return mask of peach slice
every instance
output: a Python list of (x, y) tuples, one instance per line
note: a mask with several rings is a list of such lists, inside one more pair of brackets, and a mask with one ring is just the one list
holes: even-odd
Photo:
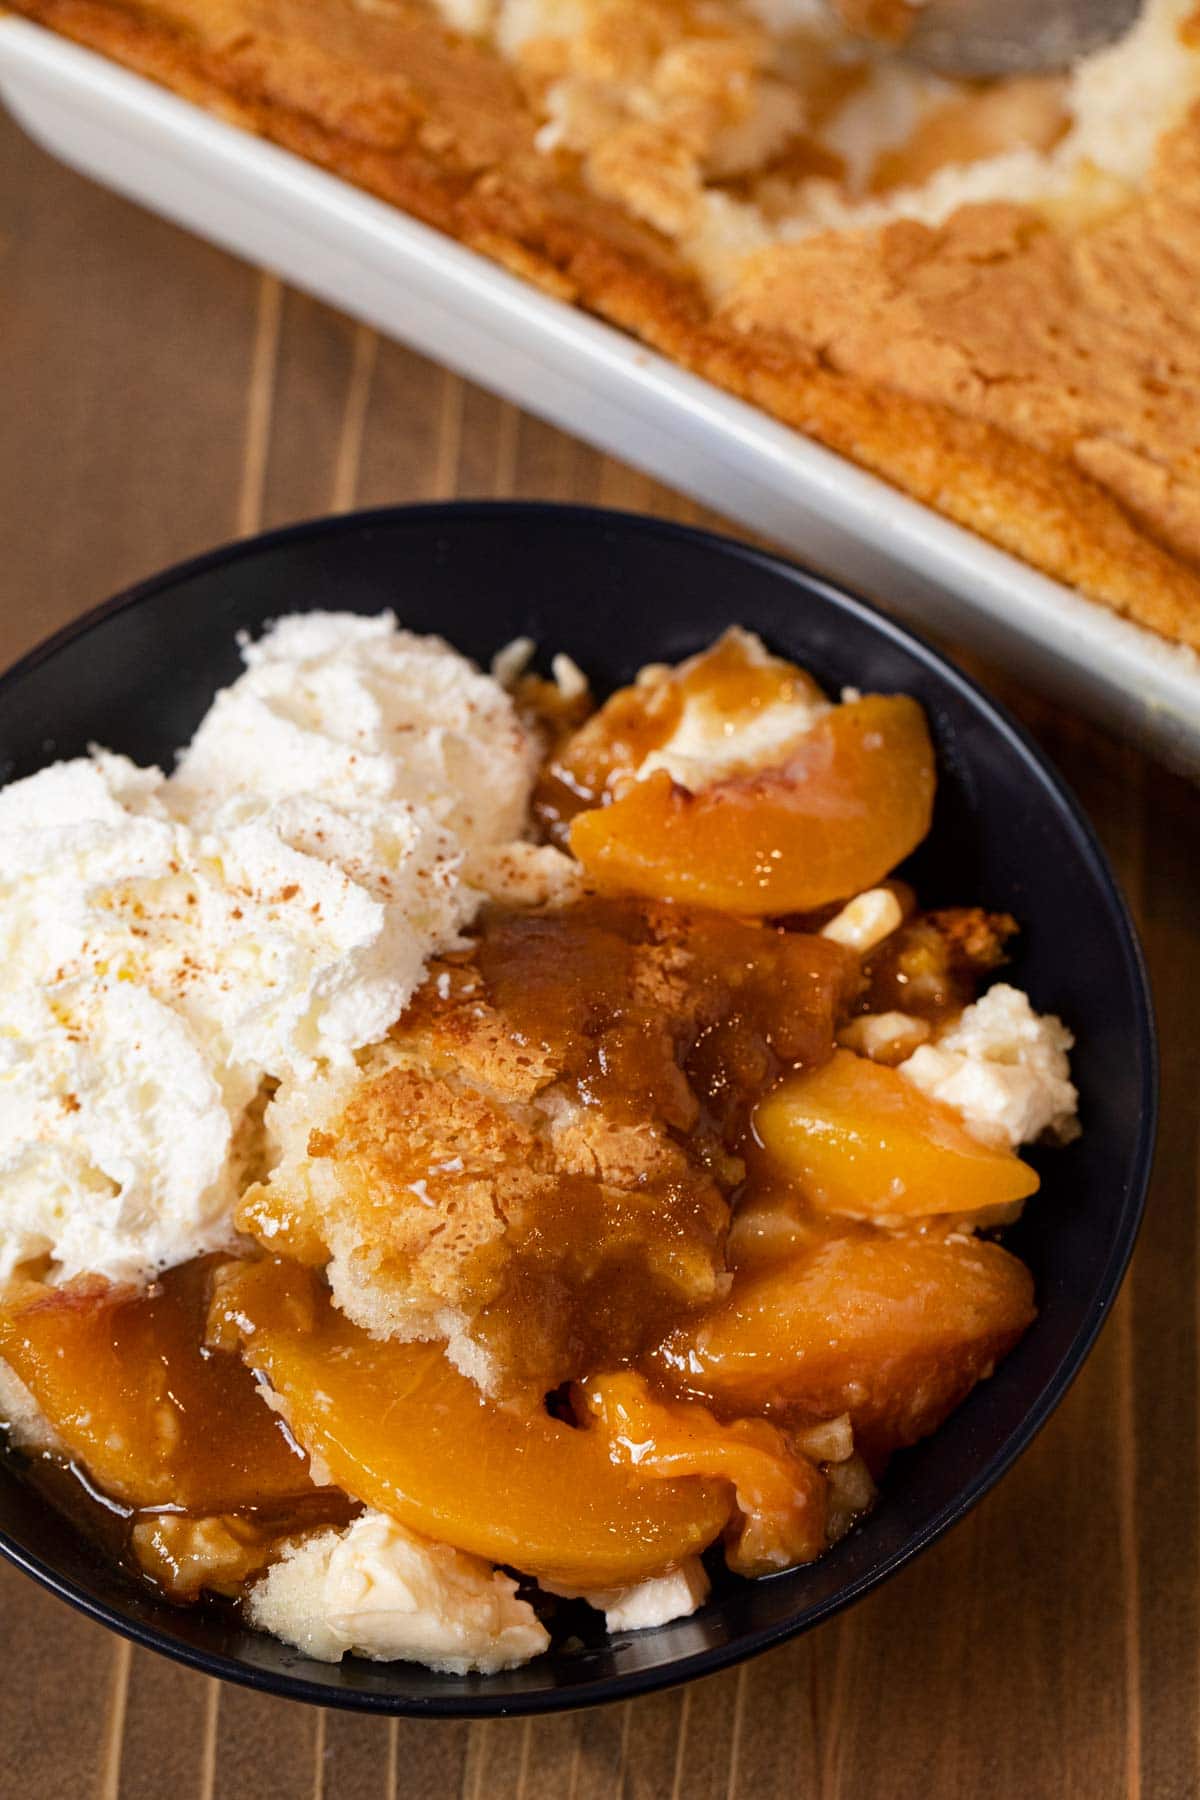
[(56, 1289), (29, 1283), (13, 1284), (0, 1308), (0, 1354), (33, 1394), (68, 1451), (105, 1493), (137, 1509), (170, 1504), (203, 1513), (222, 1513), (315, 1493), (305, 1460), (259, 1393), (252, 1375), (237, 1357), (204, 1347), (212, 1258), (176, 1267), (145, 1295), (86, 1277)]
[(877, 1459), (932, 1432), (1014, 1345), (1035, 1317), (1031, 1275), (1022, 1263), (994, 1243), (961, 1237), (897, 1236), (866, 1229), (826, 1241), (788, 1262), (736, 1277), (728, 1299), (702, 1319), (667, 1336), (652, 1363), (681, 1393), (707, 1401), (719, 1411), (753, 1409), (799, 1420), (831, 1419), (848, 1412), (858, 1448)]
[(702, 1405), (657, 1400), (642, 1375), (626, 1372), (591, 1378), (583, 1387), (587, 1405), (602, 1427), (615, 1455), (645, 1478), (723, 1477), (732, 1484), (737, 1508), (726, 1531), (726, 1555), (731, 1569), (753, 1578), (817, 1558), (826, 1547), (827, 1482), (817, 1467), (791, 1445), (782, 1430), (763, 1419), (741, 1419), (725, 1425)]
[(797, 1184), (805, 1201), (829, 1214), (894, 1224), (940, 1215), (966, 1216), (975, 1227), (1009, 1222), (1040, 1184), (1038, 1175), (1013, 1152), (985, 1145), (968, 1133), (954, 1109), (925, 1095), (897, 1071), (842, 1050), (822, 1067), (786, 1078), (758, 1105), (754, 1115), (755, 1134), (780, 1169)]
[(232, 1327), (242, 1337), (244, 1358), (270, 1383), (296, 1437), (348, 1493), (427, 1536), (568, 1587), (592, 1588), (637, 1582), (706, 1547), (722, 1532), (732, 1508), (727, 1482), (692, 1478), (650, 1481), (610, 1458), (608, 1440), (599, 1429), (577, 1429), (543, 1411), (510, 1411), (484, 1399), (473, 1384), (447, 1361), (441, 1344), (379, 1342), (338, 1314), (312, 1275), (294, 1265), (267, 1261), (250, 1267), (216, 1297), (214, 1324), (219, 1336)]
[(923, 712), (911, 697), (870, 695), (830, 710), (796, 742), (783, 766), (722, 778), (695, 794), (673, 782), (663, 769), (628, 785), (611, 804), (579, 813), (570, 826), (570, 847), (596, 885), (753, 916), (806, 913), (880, 883), (929, 830), (935, 784), (933, 750)]

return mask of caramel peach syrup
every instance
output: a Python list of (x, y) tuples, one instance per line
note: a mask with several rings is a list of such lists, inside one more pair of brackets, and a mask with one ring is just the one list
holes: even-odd
[(306, 1460), (278, 1418), (259, 1400), (252, 1372), (236, 1358), (211, 1352), (204, 1343), (212, 1260), (204, 1258), (169, 1272), (149, 1295), (87, 1279), (59, 1288), (14, 1283), (0, 1312), (0, 1354), (33, 1394), (70, 1456), (83, 1464), (106, 1493), (136, 1509), (168, 1505), (205, 1512), (222, 1512), (295, 1496), (312, 1488)]
[(545, 893), (536, 907), (494, 894), (426, 965), (385, 1033), (340, 1061), (315, 1058), (264, 1087), (261, 1141), (249, 1146), (223, 1252), (184, 1261), (141, 1287), (87, 1274), (56, 1283), (50, 1258), (29, 1262), (0, 1292), (0, 1371), (41, 1421), (41, 1468), (73, 1469), (122, 1516), (121, 1553), (175, 1598), (227, 1594), (300, 1646), (332, 1642), (382, 1655), (379, 1617), (345, 1625), (346, 1595), (422, 1594), (422, 1633), (394, 1641), (439, 1646), (450, 1667), (496, 1667), (532, 1655), (545, 1634), (503, 1569), (595, 1601), (661, 1581), (696, 1605), (706, 1580), (696, 1558), (711, 1550), (741, 1576), (758, 1577), (816, 1558), (867, 1508), (890, 1454), (932, 1432), (1010, 1350), (1035, 1317), (1031, 1275), (990, 1233), (1013, 1220), (1040, 1184), (1018, 1151), (1069, 1100), (1064, 1031), (1009, 987), (974, 1005), (1016, 924), (973, 907), (926, 912), (895, 870), (927, 833), (936, 777), (923, 713), (906, 696), (849, 694), (833, 704), (808, 676), (737, 630), (677, 669), (652, 668), (586, 718), (532, 679), (516, 692), (523, 730), (552, 741), (528, 808)]
[[(279, 1417), (268, 1408), (247, 1365), (205, 1345), (205, 1330), (215, 1259), (204, 1257), (170, 1271), (148, 1294), (87, 1277), (57, 1288), (26, 1280), (11, 1283), (0, 1306), (0, 1357), (27, 1387), (49, 1427), (53, 1459), (101, 1493), (125, 1526), (121, 1548), (176, 1599), (192, 1599), (204, 1588), (232, 1595), (272, 1560), (280, 1544), (319, 1525), (344, 1522), (354, 1510), (341, 1491), (314, 1484), (306, 1457)], [(110, 1511), (104, 1536), (111, 1540), (114, 1526)]]
[(589, 1382), (575, 1420), (488, 1403), (432, 1344), (377, 1343), (338, 1314), (313, 1276), (282, 1261), (246, 1267), (218, 1296), (214, 1326), (241, 1335), (247, 1361), (268, 1380), (295, 1435), (346, 1490), (427, 1536), (568, 1587), (603, 1588), (653, 1576), (730, 1529), (739, 1566), (754, 1574), (813, 1556), (824, 1546), (824, 1482), (816, 1469), (766, 1420), (721, 1425), (704, 1407), (655, 1401), (642, 1378), (623, 1373)]
[[(870, 695), (827, 708), (806, 676), (761, 654), (734, 635), (672, 676), (617, 693), (568, 746), (550, 772), (558, 792), (601, 800), (571, 819), (568, 843), (588, 874), (600, 886), (758, 916), (810, 911), (878, 883), (915, 848), (929, 829), (935, 784), (933, 750), (922, 711), (909, 697)], [(772, 743), (769, 723), (778, 720), (781, 734)]]

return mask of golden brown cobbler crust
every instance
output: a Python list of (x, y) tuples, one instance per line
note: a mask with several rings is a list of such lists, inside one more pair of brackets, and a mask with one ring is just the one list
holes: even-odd
[(1164, 141), (1148, 192), (1113, 219), (1069, 234), (1022, 207), (967, 207), (936, 231), (907, 221), (876, 230), (824, 234), (771, 257), (724, 310), (715, 310), (684, 261), (663, 238), (584, 190), (568, 156), (540, 156), (533, 142), (538, 123), (510, 72), (492, 52), (447, 32), (418, 0), (170, 0), (138, 6), (123, 0), (14, 0), (16, 9), (360, 185), (565, 299), (581, 305), (1069, 585), (1167, 637), (1200, 648), (1200, 450), (1194, 428), (1200, 373), (1200, 110)]

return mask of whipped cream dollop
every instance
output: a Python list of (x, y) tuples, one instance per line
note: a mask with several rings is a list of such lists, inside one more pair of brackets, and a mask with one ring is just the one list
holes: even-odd
[(373, 617), (314, 611), (281, 619), (259, 641), (243, 643), (244, 675), (216, 697), (171, 780), (173, 797), (195, 823), (223, 816), (241, 800), (254, 804), (312, 795), (344, 813), (378, 818), (381, 807), (421, 809), (453, 834), (457, 850), (469, 850), (521, 836), (538, 750), (503, 686), (441, 640), (400, 630), (391, 612)]
[(356, 1050), (382, 1037), (412, 995), (430, 955), (455, 946), (480, 897), (463, 878), (464, 858), (521, 831), (538, 753), (504, 689), (440, 641), (400, 632), (394, 618), (315, 613), (286, 618), (243, 652), (247, 671), (216, 699), (173, 776), (99, 750), (0, 790), (0, 1279), (22, 1261), (49, 1255), (63, 1279), (83, 1270), (133, 1282), (228, 1241), (262, 1083), (350, 1064)]
[(517, 1583), (478, 1557), (423, 1539), (380, 1512), (367, 1511), (342, 1531), (324, 1531), (291, 1548), (252, 1589), (246, 1606), (251, 1623), (321, 1661), (338, 1662), (347, 1652), (373, 1659), (414, 1661), (447, 1673), (492, 1672), (519, 1666), (548, 1648), (549, 1636), (529, 1604), (517, 1596)]
[(816, 721), (832, 709), (828, 701), (805, 699), (775, 702), (750, 718), (731, 722), (718, 704), (702, 695), (687, 696), (679, 720), (667, 741), (646, 756), (637, 770), (640, 779), (664, 768), (675, 782), (696, 792), (727, 777), (783, 763)]
[[(718, 684), (684, 691), (679, 714), (668, 737), (641, 760), (636, 772), (639, 780), (665, 769), (673, 781), (696, 792), (727, 777), (781, 764), (832, 705), (811, 681), (771, 654), (758, 635), (736, 626), (729, 629), (721, 641), (737, 653), (746, 671), (780, 672), (779, 692), (752, 708), (731, 712)], [(665, 673), (678, 681), (706, 660), (702, 654)]]
[(1043, 1137), (1064, 1142), (1078, 1134), (1078, 1093), (1070, 1078), (1069, 1053), (1075, 1038), (1057, 1016), (1036, 1014), (1025, 992), (1000, 982), (964, 1011), (934, 1042), (923, 1044), (898, 1066), (900, 1073), (931, 1097), (955, 1108), (972, 1134), (992, 1146), (1015, 1148)]
[(562, 1597), (581, 1599), (604, 1614), (606, 1627), (611, 1632), (655, 1629), (694, 1614), (709, 1596), (711, 1585), (703, 1564), (698, 1556), (689, 1556), (674, 1568), (631, 1585), (601, 1589), (565, 1588), (542, 1583), (547, 1590)]

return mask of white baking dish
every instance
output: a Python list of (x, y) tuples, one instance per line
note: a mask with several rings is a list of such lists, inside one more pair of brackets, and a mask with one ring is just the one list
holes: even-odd
[(499, 393), (788, 546), (804, 560), (906, 616), (1003, 663), (1038, 687), (1152, 746), (1174, 765), (1200, 777), (1200, 660), (1109, 614), (745, 404), (675, 367), (617, 331), (547, 296), (396, 210), (111, 63), (23, 20), (0, 17), (0, 93), (30, 133), (59, 158), (441, 361)]

